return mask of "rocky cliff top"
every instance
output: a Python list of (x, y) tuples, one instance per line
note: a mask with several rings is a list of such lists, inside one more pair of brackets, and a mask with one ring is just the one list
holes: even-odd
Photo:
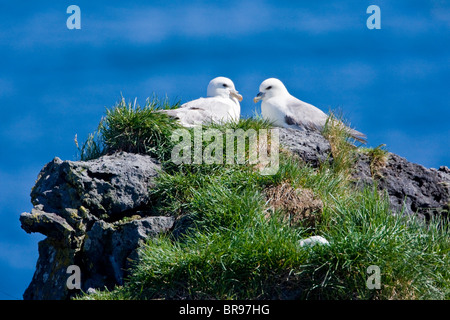
[[(56, 157), (42, 169), (31, 193), (33, 208), (30, 213), (22, 213), (20, 220), (25, 232), (39, 232), (48, 237), (39, 243), (39, 257), (33, 279), (24, 294), (24, 299), (67, 299), (78, 291), (68, 290), (66, 283), (68, 277), (67, 268), (71, 265), (78, 265), (83, 271), (81, 290), (86, 292), (93, 289), (112, 288), (117, 284), (122, 284), (132, 261), (138, 260), (138, 248), (144, 240), (163, 232), (171, 232), (177, 220), (171, 216), (154, 216), (149, 195), (154, 180), (162, 170), (158, 161), (147, 155), (120, 152), (88, 161), (63, 161)], [(412, 163), (397, 155), (388, 152), (385, 162), (378, 167), (375, 175), (369, 154), (357, 153), (356, 165), (352, 174), (355, 185), (359, 187), (376, 184), (379, 189), (387, 192), (393, 212), (415, 215), (428, 219), (436, 215), (448, 215), (450, 198), (450, 170), (446, 167), (431, 169)], [(323, 136), (317, 133), (286, 129), (280, 129), (280, 143), (305, 162), (314, 167), (325, 161), (332, 161), (330, 144)]]

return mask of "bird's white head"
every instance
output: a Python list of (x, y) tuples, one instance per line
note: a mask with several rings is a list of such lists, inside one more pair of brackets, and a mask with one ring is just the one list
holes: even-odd
[(238, 100), (238, 101), (242, 101), (242, 97), (235, 88), (234, 84), (229, 78), (223, 77), (217, 77), (210, 81), (207, 90), (207, 97), (220, 97), (229, 98), (233, 99), (234, 98)]
[(259, 92), (254, 99), (255, 104), (256, 103), (261, 100), (266, 100), (271, 98), (272, 97), (281, 95), (285, 94), (289, 94), (286, 88), (282, 82), (278, 79), (274, 78), (270, 78), (265, 80), (261, 83), (261, 84), (259, 88)]

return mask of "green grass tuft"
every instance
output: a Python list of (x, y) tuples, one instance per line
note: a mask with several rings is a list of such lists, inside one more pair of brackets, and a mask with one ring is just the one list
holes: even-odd
[(89, 134), (87, 140), (80, 146), (77, 139), (77, 134), (74, 139), (78, 152), (78, 158), (82, 161), (86, 161), (98, 158), (105, 154), (105, 149), (100, 137), (99, 139), (98, 131), (92, 134)]
[(374, 148), (360, 148), (360, 150), (359, 151), (368, 155), (370, 159), (370, 166), (371, 176), (375, 178), (377, 177), (381, 177), (380, 170), (380, 169), (385, 167), (387, 163), (389, 155), (389, 153), (386, 149), (386, 144), (382, 144)]
[(106, 109), (106, 114), (101, 120), (97, 130), (94, 134), (90, 134), (87, 140), (79, 147), (77, 140), (76, 142), (79, 152), (80, 160), (88, 160), (96, 158), (102, 155), (122, 151), (134, 153), (148, 154), (162, 160), (168, 159), (174, 143), (170, 139), (173, 130), (180, 127), (176, 121), (163, 113), (157, 112), (157, 110), (175, 108), (179, 107), (180, 103), (178, 102), (171, 104), (168, 99), (160, 100), (155, 96), (151, 99), (147, 99), (146, 104), (142, 107), (138, 105), (136, 100), (132, 103), (127, 103), (123, 97), (116, 105), (109, 109)]
[(160, 158), (165, 159), (170, 152), (173, 145), (169, 138), (173, 130), (179, 127), (175, 121), (163, 113), (155, 112), (160, 106), (164, 108), (167, 107), (167, 102), (161, 103), (157, 100), (147, 100), (146, 105), (142, 108), (134, 102), (134, 106), (130, 103), (126, 104), (123, 98), (115, 107), (106, 111), (106, 115), (102, 120), (99, 127), (99, 132), (106, 146), (106, 153), (112, 153), (118, 151), (147, 154)]

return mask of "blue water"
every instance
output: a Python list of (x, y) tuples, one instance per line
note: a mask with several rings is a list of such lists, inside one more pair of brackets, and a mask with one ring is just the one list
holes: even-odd
[[(111, 107), (122, 95), (130, 101), (136, 98), (141, 105), (152, 94), (184, 102), (205, 95), (208, 82), (217, 75), (231, 78), (244, 99), (241, 105), (243, 116), (250, 116), (261, 109), (252, 102), (261, 82), (268, 77), (276, 77), (282, 80), (291, 94), (324, 110), (339, 109), (356, 129), (367, 134), (369, 146), (387, 145), (388, 150), (427, 167), (450, 166), (450, 89), (450, 4), (444, 1), (360, 1), (230, 1), (218, 3), (207, 1), (135, 1), (131, 4), (121, 1), (57, 1), (1, 1), (0, 6), (0, 184), (0, 299), (20, 299), (33, 274), (37, 256), (37, 243), (44, 236), (27, 234), (20, 228), (19, 213), (32, 210), (29, 193), (41, 168), (55, 156), (65, 160), (75, 160), (77, 151), (73, 140), (76, 133), (80, 141), (96, 129), (106, 107)], [(81, 10), (81, 30), (70, 30), (66, 28), (67, 6), (77, 4)], [(367, 6), (377, 4), (381, 10), (381, 30), (369, 30), (366, 26)]]

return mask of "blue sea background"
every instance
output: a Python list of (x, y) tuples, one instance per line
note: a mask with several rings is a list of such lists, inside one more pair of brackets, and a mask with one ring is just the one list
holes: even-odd
[[(81, 142), (95, 130), (107, 107), (113, 106), (122, 96), (128, 101), (136, 99), (141, 106), (154, 94), (161, 98), (185, 102), (205, 95), (208, 82), (216, 76), (230, 77), (243, 97), (242, 116), (251, 116), (261, 108), (251, 102), (264, 78), (275, 77), (283, 81), (291, 94), (326, 111), (339, 109), (351, 125), (368, 136), (368, 145), (374, 147), (385, 143), (388, 150), (426, 167), (450, 166), (450, 1), (383, 1), (379, 0), (329, 1), (136, 1), (2, 1), (0, 8), (0, 299), (20, 299), (33, 275), (38, 255), (37, 243), (45, 237), (39, 234), (27, 234), (20, 228), (19, 213), (31, 211), (30, 191), (41, 168), (56, 156), (64, 160), (77, 160), (75, 133)], [(69, 30), (66, 25), (68, 5), (77, 4), (81, 10), (81, 30)], [(365, 23), (370, 16), (365, 9), (373, 4), (381, 8), (381, 29), (369, 30)]]

